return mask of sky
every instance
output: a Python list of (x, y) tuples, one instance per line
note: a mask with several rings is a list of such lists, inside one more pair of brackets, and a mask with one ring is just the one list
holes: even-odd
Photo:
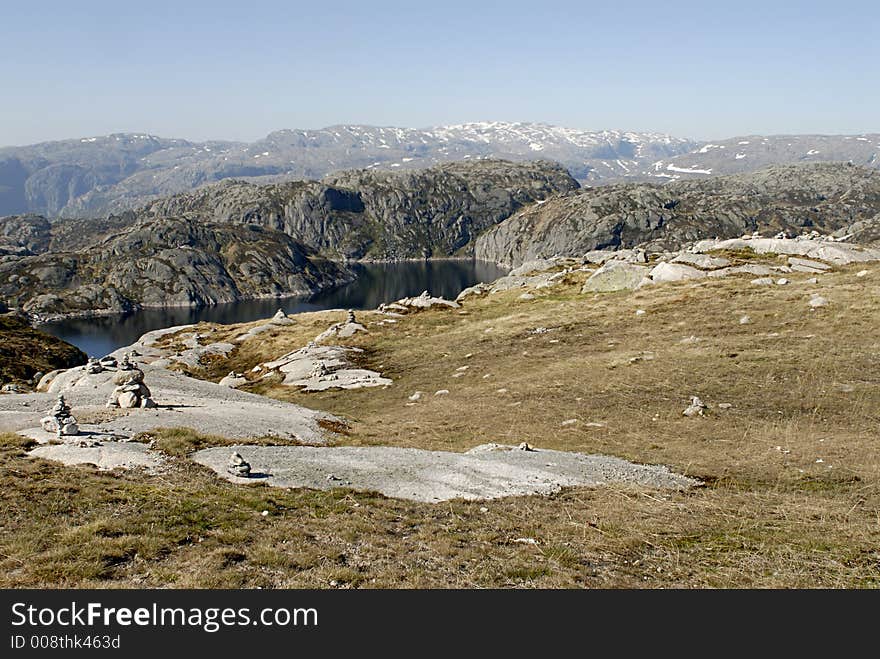
[(843, 0), (825, 2), (774, 0), (629, 2), (625, 0), (564, 2), (552, 0), (394, 2), (382, 0), (297, 2), (290, 0), (211, 1), (0, 0), (0, 146), (123, 132), (143, 132), (175, 138), (254, 140), (281, 128), (318, 128), (335, 124), (365, 124), (419, 128), (472, 121), (533, 121), (590, 130), (617, 129), (663, 132), (703, 140), (751, 134), (880, 132), (880, 2)]

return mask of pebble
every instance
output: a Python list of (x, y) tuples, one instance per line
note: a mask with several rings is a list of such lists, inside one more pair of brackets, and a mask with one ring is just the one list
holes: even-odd
[(751, 322), (751, 318), (747, 315), (743, 315), (739, 320), (739, 324), (743, 325), (752, 323)]
[(858, 272), (857, 272), (855, 276), (859, 278), (865, 277), (868, 273), (868, 270), (862, 270)]
[(443, 389), (436, 391), (434, 395), (436, 396), (441, 395), (446, 395), (450, 393), (448, 389)]

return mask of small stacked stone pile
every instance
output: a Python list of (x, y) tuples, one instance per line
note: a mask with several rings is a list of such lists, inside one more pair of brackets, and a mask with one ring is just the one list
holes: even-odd
[(234, 452), (230, 457), (227, 466), (228, 473), (241, 478), (247, 478), (250, 476), (251, 466), (238, 452)]
[(144, 383), (144, 374), (131, 359), (127, 353), (123, 358), (113, 379), (116, 386), (105, 407), (112, 408), (153, 408), (157, 406), (153, 400), (149, 389)]
[(76, 436), (79, 432), (79, 428), (77, 420), (72, 414), (71, 409), (65, 400), (63, 395), (59, 395), (55, 404), (46, 416), (41, 419), (41, 427), (47, 432), (54, 432), (60, 440), (63, 436)]

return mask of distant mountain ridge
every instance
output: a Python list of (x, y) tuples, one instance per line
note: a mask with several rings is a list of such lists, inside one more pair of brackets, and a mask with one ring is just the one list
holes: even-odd
[(153, 199), (186, 192), (204, 184), (234, 178), (263, 183), (320, 178), (328, 174), (351, 169), (417, 170), (446, 162), (490, 158), (514, 160), (556, 160), (584, 182), (597, 183), (641, 170), (643, 165), (692, 150), (699, 143), (662, 134), (619, 131), (586, 131), (538, 124), (499, 122), (482, 122), (422, 129), (346, 125), (313, 130), (289, 129), (276, 131), (253, 143), (218, 141), (200, 143), (129, 133), (42, 143), (29, 146), (0, 148), (0, 216), (33, 212), (52, 217), (94, 217), (141, 206)]
[(354, 168), (394, 171), (422, 169), (446, 162), (493, 158), (517, 161), (553, 160), (561, 164), (585, 186), (630, 181), (669, 181), (750, 172), (772, 165), (841, 161), (880, 169), (880, 134), (840, 136), (817, 135), (745, 136), (705, 144), (660, 133), (624, 131), (588, 131), (536, 123), (510, 122), (475, 122), (424, 129), (346, 125), (332, 126), (316, 130), (280, 129), (253, 143), (229, 141), (194, 142), (136, 133), (126, 133), (42, 143), (28, 146), (0, 148), (0, 216), (33, 212), (50, 217), (99, 217), (143, 206), (155, 199), (188, 192), (203, 185), (231, 178), (261, 183), (319, 179)]

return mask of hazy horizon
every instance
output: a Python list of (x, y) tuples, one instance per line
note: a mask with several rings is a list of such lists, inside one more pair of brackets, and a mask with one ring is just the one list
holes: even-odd
[[(19, 144), (0, 144), (0, 148), (12, 148), (30, 146), (36, 144), (52, 142), (74, 141), (86, 138), (105, 137), (122, 134), (133, 135), (148, 135), (159, 138), (183, 140), (195, 143), (212, 142), (227, 142), (250, 143), (266, 138), (270, 133), (285, 130), (295, 130), (314, 131), (332, 128), (341, 125), (380, 128), (393, 128), (419, 130), (429, 130), (443, 126), (448, 127), (453, 124), (425, 126), (399, 126), (372, 124), (361, 122), (350, 122), (346, 124), (330, 124), (322, 126), (288, 126), (276, 128), (251, 140), (239, 140), (223, 137), (210, 137), (206, 139), (196, 139), (183, 135), (165, 135), (139, 130), (122, 130), (96, 134), (69, 136)], [(880, 130), (842, 133), (741, 133), (718, 136), (711, 138), (696, 138), (690, 135), (668, 134), (672, 137), (687, 139), (696, 142), (720, 141), (742, 137), (779, 137), (813, 135), (825, 137), (842, 137), (880, 134)], [(491, 120), (482, 120), (462, 123), (525, 123), (595, 132), (609, 131), (666, 134), (662, 131), (650, 130), (635, 130), (625, 127), (585, 128), (577, 126), (565, 126), (538, 121), (526, 122)]]
[(390, 1), (369, 4), (342, 2), (321, 6), (266, 0), (247, 4), (224, 2), (173, 3), (162, 0), (134, 8), (105, 0), (7, 7), (2, 35), (9, 57), (0, 62), (0, 83), (8, 100), (0, 110), (0, 146), (13, 146), (126, 132), (198, 141), (224, 140), (253, 142), (276, 130), (356, 124), (418, 128), (481, 121), (522, 121), (589, 130), (620, 130), (662, 133), (702, 141), (745, 135), (880, 133), (875, 65), (880, 59), (880, 44), (873, 34), (880, 12), (874, 4), (843, 0), (830, 13), (825, 3), (744, 1), (731, 8), (684, 0), (658, 6), (654, 3), (559, 2), (490, 4), (449, 2), (435, 8)]

